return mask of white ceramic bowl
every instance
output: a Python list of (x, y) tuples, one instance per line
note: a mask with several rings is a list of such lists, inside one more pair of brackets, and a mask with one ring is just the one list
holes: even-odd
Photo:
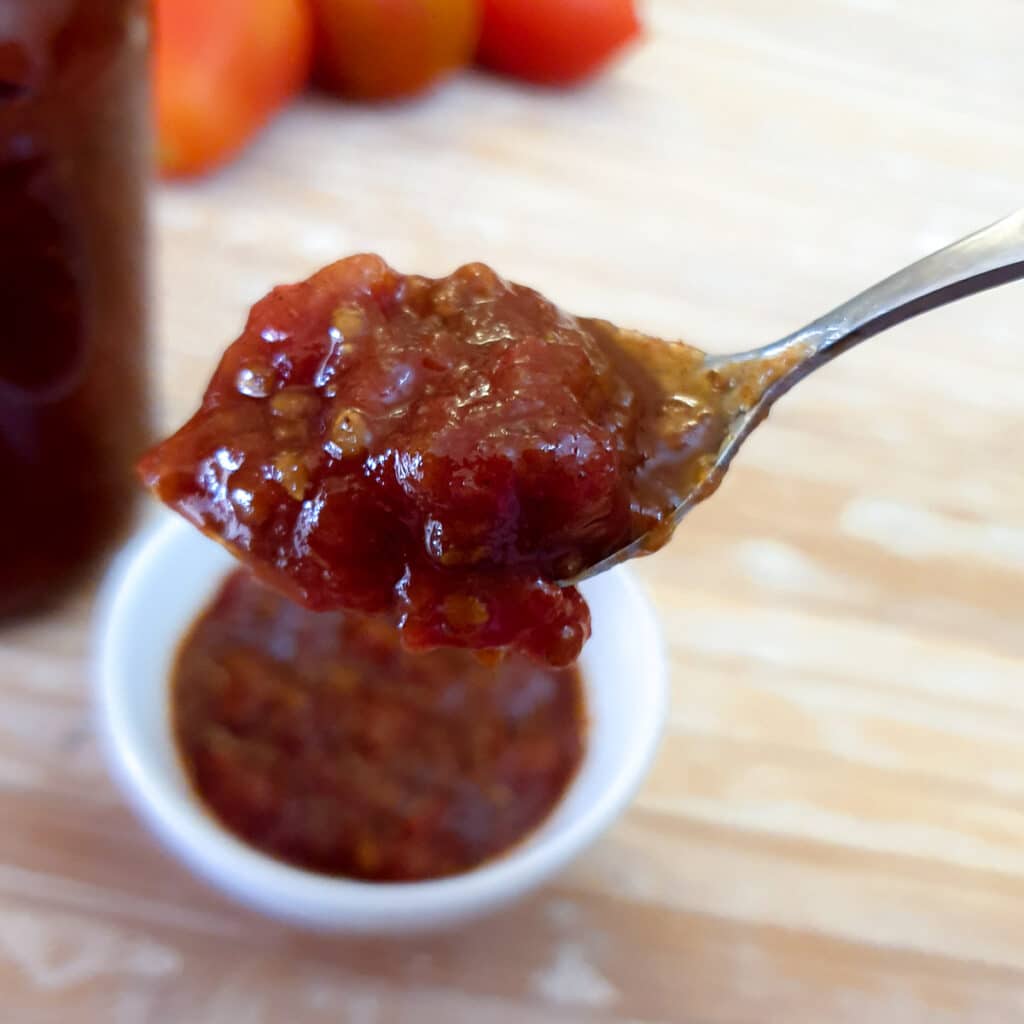
[(120, 556), (106, 581), (98, 606), (96, 667), (101, 728), (114, 772), (134, 806), (162, 840), (201, 877), (254, 909), (307, 927), (349, 933), (399, 933), (447, 925), (496, 908), (547, 880), (600, 834), (625, 807), (645, 774), (658, 742), (666, 714), (667, 672), (661, 637), (651, 607), (637, 584), (620, 568), (582, 586), (593, 616), (593, 635), (580, 658), (590, 718), (587, 751), (576, 778), (549, 819), (512, 851), (468, 873), (431, 882), (377, 884), (331, 878), (294, 868), (262, 854), (233, 837), (203, 810), (190, 788), (177, 757), (170, 730), (168, 680), (178, 642), (235, 563), (224, 550), (175, 517), (139, 539)]

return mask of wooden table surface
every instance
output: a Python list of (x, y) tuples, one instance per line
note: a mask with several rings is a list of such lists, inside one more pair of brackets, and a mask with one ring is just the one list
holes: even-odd
[[(395, 942), (343, 941), (306, 936), (238, 909), (204, 887), (155, 845), (110, 784), (89, 722), (88, 593), (46, 619), (0, 633), (0, 1012), (4, 1021), (437, 1024), (875, 1022), (1024, 1021), (1024, 339), (1024, 286), (1010, 287), (901, 327), (853, 352), (798, 389), (750, 444), (720, 494), (692, 517), (666, 551), (636, 566), (658, 604), (672, 656), (672, 720), (653, 771), (626, 817), (550, 887), (506, 913), (452, 934)], [(541, 287), (565, 306), (724, 351), (767, 340), (797, 326), (875, 279), (1023, 202), (1024, 6), (1017, 0), (844, 0), (652, 1), (648, 42), (606, 79), (581, 92), (551, 95), (473, 74), (412, 105), (371, 111), (311, 100), (288, 113), (237, 166), (202, 184), (164, 189), (157, 200), (159, 378), (164, 426), (183, 418), (249, 304), (274, 282), (298, 278), (337, 255), (377, 249), (401, 269), (440, 273), (469, 258), (491, 261), (508, 276)]]

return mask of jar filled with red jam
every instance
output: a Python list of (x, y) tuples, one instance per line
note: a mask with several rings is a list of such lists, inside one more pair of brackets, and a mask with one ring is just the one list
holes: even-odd
[(0, 0), (0, 616), (31, 609), (54, 599), (111, 544), (125, 524), (132, 502), (132, 464), (146, 440), (144, 197), (148, 171), (147, 0)]

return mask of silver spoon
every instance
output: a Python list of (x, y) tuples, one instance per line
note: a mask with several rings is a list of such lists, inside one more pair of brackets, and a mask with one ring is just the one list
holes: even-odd
[[(767, 414), (774, 402), (812, 372), (864, 340), (892, 326), (927, 311), (1005, 283), (1024, 278), (1024, 208), (904, 268), (797, 331), (766, 346), (739, 354), (706, 356), (703, 367), (728, 375), (729, 368), (743, 365), (747, 371), (744, 393), (708, 473), (673, 510), (670, 523), (675, 526), (693, 507), (714, 491), (741, 445)], [(646, 536), (635, 540), (562, 584), (571, 586), (651, 549)], [(759, 363), (764, 366), (766, 385), (750, 394), (749, 373)], [(777, 373), (780, 362), (785, 365), (784, 373)]]

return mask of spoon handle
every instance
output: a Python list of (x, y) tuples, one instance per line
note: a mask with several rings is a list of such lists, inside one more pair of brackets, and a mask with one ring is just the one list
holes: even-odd
[[(677, 524), (689, 510), (714, 491), (739, 448), (777, 400), (808, 374), (858, 343), (898, 323), (958, 299), (1024, 277), (1024, 208), (918, 261), (892, 275), (794, 333), (764, 347), (740, 354), (710, 355), (703, 361), (707, 369), (725, 370), (734, 365), (763, 362), (768, 372), (776, 368), (775, 357), (791, 355), (781, 373), (769, 372), (762, 390), (734, 417), (712, 467), (701, 483), (684, 496), (672, 513), (672, 525)], [(647, 550), (645, 538), (639, 538), (567, 582), (574, 584)]]
[(792, 347), (802, 346), (806, 353), (805, 359), (785, 379), (785, 387), (778, 390), (774, 397), (819, 366), (864, 340), (898, 323), (961, 298), (1024, 277), (1024, 208), (912, 264), (864, 291), (791, 335), (748, 355), (757, 358), (772, 356)]

